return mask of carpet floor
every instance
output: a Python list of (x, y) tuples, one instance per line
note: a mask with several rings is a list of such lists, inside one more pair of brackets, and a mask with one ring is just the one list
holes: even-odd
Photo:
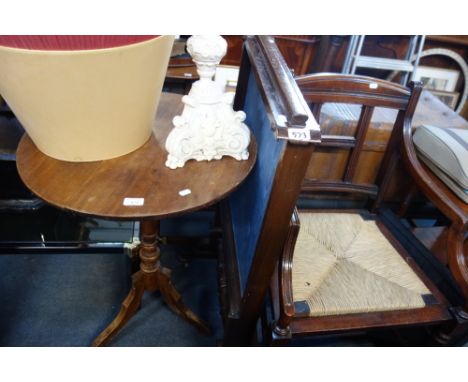
[[(0, 255), (0, 346), (89, 346), (92, 341), (114, 318), (130, 287), (129, 259), (123, 254), (34, 254), (30, 255)], [(173, 282), (190, 308), (210, 323), (213, 329), (213, 336), (205, 336), (169, 309), (161, 300), (158, 293), (145, 294), (141, 308), (114, 339), (109, 346), (215, 346), (221, 335), (221, 326), (216, 289), (216, 264), (214, 260), (197, 259), (190, 261), (181, 261), (165, 252), (161, 262), (173, 270)]]

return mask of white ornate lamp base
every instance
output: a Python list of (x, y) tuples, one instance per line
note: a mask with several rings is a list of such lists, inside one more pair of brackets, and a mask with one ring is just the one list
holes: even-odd
[(247, 160), (249, 155), (247, 149), (250, 142), (250, 131), (244, 123), (245, 113), (241, 111), (235, 112), (230, 105), (231, 96), (225, 93), (212, 79), (217, 65), (226, 52), (227, 45), (225, 40), (219, 36), (192, 36), (187, 42), (188, 50), (196, 64), (200, 80), (194, 83), (188, 95), (183, 97), (184, 109), (181, 115), (173, 118), (174, 129), (170, 133), (166, 141), (166, 149), (169, 154), (166, 162), (166, 166), (173, 169), (184, 166), (185, 162), (191, 159), (199, 161), (220, 159), (225, 155), (230, 156), (238, 160)]

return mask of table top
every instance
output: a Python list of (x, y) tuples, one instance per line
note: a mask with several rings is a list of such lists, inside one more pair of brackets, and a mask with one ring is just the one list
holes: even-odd
[[(178, 215), (208, 206), (222, 199), (238, 187), (251, 171), (256, 160), (256, 144), (253, 136), (249, 148), (250, 158), (245, 161), (238, 161), (230, 157), (224, 157), (220, 160), (208, 162), (188, 161), (183, 168), (172, 170), (165, 166), (167, 153), (164, 147), (166, 138), (172, 128), (172, 118), (182, 112), (181, 95), (162, 93), (153, 130), (153, 134), (148, 142), (136, 151), (114, 159), (92, 162), (67, 162), (54, 159), (39, 151), (26, 133), (21, 140), (17, 152), (17, 167), (22, 180), (29, 189), (44, 201), (57, 207), (89, 215), (117, 219), (163, 218)], [(125, 198), (144, 198), (144, 206), (127, 206), (123, 204)], [(183, 190), (190, 190), (190, 194), (183, 196), (178, 193)]]
[(194, 81), (199, 79), (196, 66), (194, 65), (193, 65), (191, 66), (170, 67), (169, 66), (166, 74), (166, 78), (177, 79), (192, 80)]

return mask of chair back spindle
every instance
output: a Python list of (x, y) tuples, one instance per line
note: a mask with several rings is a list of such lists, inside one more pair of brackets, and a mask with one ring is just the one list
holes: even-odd
[[(412, 83), (409, 88), (383, 80), (362, 76), (355, 76), (336, 74), (312, 74), (295, 78), (306, 100), (310, 106), (316, 119), (320, 122), (320, 114), (325, 103), (359, 105), (361, 109), (353, 136), (337, 135), (328, 135), (322, 131), (322, 139), (319, 145), (320, 150), (330, 150), (343, 149), (348, 150), (348, 155), (341, 179), (313, 178), (306, 178), (303, 183), (302, 194), (306, 197), (319, 192), (331, 192), (363, 195), (374, 200), (374, 208), (379, 206), (388, 187), (392, 173), (399, 155), (399, 143), (402, 137), (402, 132), (405, 121), (411, 121), (417, 101), (421, 91), (421, 84)], [(396, 109), (397, 115), (383, 159), (379, 167), (374, 182), (360, 183), (355, 181), (356, 175), (359, 171), (367, 132), (372, 121), (372, 116), (377, 108)]]

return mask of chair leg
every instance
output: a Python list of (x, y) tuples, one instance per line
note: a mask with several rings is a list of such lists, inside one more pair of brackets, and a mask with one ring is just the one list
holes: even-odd
[(280, 324), (280, 320), (272, 323), (271, 337), (269, 340), (269, 346), (286, 346), (290, 343), (292, 336), (291, 337), (291, 332), (289, 326), (285, 327), (284, 327)]
[(410, 206), (412, 201), (419, 191), (419, 189), (416, 184), (417, 183), (412, 183), (404, 199), (400, 205), (400, 206), (397, 213), (398, 217), (403, 218), (406, 214)]
[(441, 344), (446, 346), (458, 344), (462, 340), (468, 338), (468, 278), (467, 263), (464, 252), (465, 231), (463, 227), (458, 227), (455, 223), (448, 229), (447, 244), (447, 255), (449, 268), (455, 280), (459, 285), (464, 298), (464, 308), (455, 308), (451, 310), (454, 317), (454, 322), (443, 327), (436, 336), (436, 341)]
[(437, 331), (434, 336), (434, 339), (437, 344), (444, 346), (455, 346), (459, 345), (464, 341), (468, 341), (468, 313), (459, 308), (452, 311), (452, 312), (456, 321), (449, 324), (443, 325), (442, 328)]

